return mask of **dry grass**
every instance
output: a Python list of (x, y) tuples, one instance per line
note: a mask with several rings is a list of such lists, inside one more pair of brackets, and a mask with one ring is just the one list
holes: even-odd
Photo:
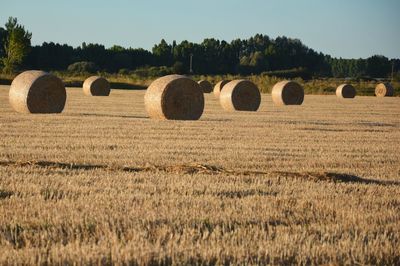
[(79, 88), (67, 89), (68, 100), (64, 113), (56, 115), (26, 115), (15, 113), (7, 103), (8, 86), (0, 86), (0, 264), (123, 263), (154, 264), (221, 264), (225, 263), (242, 264), (400, 264), (400, 220), (400, 117), (399, 98), (356, 97), (352, 102), (342, 101), (335, 96), (306, 96), (302, 106), (273, 106), (270, 95), (263, 95), (259, 112), (225, 113), (213, 95), (205, 95), (206, 103), (204, 113), (199, 121), (157, 121), (147, 118), (143, 101), (144, 91), (113, 91), (110, 98), (86, 98)]
[[(381, 81), (370, 81), (362, 80), (358, 81), (339, 78), (326, 78), (314, 79), (306, 81), (299, 78), (293, 79), (303, 86), (306, 94), (323, 95), (334, 95), (338, 86), (344, 83), (348, 83), (355, 87), (358, 96), (375, 96), (375, 90), (376, 86)], [(262, 93), (270, 93), (274, 85), (284, 79), (266, 75), (252, 75), (248, 76), (232, 75), (195, 75), (191, 77), (196, 80), (206, 80), (214, 84), (215, 84), (222, 80), (231, 80), (244, 79), (249, 80), (256, 84)], [(114, 89), (146, 89), (156, 77), (146, 77), (134, 75), (112, 74), (103, 72), (98, 74), (106, 78)], [(53, 74), (62, 79), (66, 86), (73, 87), (78, 87), (82, 86), (84, 81), (87, 77), (87, 75), (72, 75), (65, 72), (54, 71)], [(12, 79), (15, 77), (15, 73), (10, 75), (0, 73), (0, 84), (3, 85), (11, 84)], [(394, 89), (394, 96), (400, 96), (400, 82), (395, 80), (391, 83)]]

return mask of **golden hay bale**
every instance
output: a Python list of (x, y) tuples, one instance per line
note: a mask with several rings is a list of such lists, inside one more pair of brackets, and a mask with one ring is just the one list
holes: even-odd
[(110, 85), (108, 81), (104, 78), (97, 76), (91, 76), (84, 81), (83, 86), (83, 91), (85, 95), (90, 96), (109, 96), (110, 92)]
[(375, 95), (378, 97), (385, 97), (393, 96), (394, 94), (394, 89), (390, 83), (380, 83), (376, 86), (375, 91)]
[(157, 79), (151, 83), (147, 90), (144, 98), (145, 108), (150, 117), (155, 119), (182, 120), (196, 120), (200, 118), (204, 109), (204, 97), (202, 92), (198, 83), (187, 77), (180, 75), (169, 75)]
[(66, 100), (66, 91), (63, 82), (57, 77), (51, 74), (42, 71), (30, 70), (31, 71), (26, 71), (20, 74), (13, 80), (9, 92), (9, 101), (14, 110), (20, 113), (61, 113), (64, 108)]
[(201, 89), (203, 92), (204, 93), (211, 93), (213, 89), (212, 85), (209, 81), (205, 80), (202, 80), (198, 81), (198, 83), (199, 84)]
[(231, 81), (232, 80), (223, 80), (219, 82), (214, 86), (213, 92), (216, 98), (219, 98), (221, 91), (225, 85)]
[(255, 84), (250, 81), (246, 80), (233, 80), (225, 85), (223, 89), (220, 94), (220, 103), (223, 108), (228, 111), (257, 111), (260, 105), (261, 101), (261, 97), (260, 92), (258, 88)]
[(303, 103), (304, 97), (304, 91), (301, 85), (296, 82), (292, 81), (289, 81), (285, 80), (287, 81), (282, 81), (275, 84), (273, 88), (271, 93), (273, 102), (277, 105), (300, 105)]
[(341, 85), (337, 87), (336, 92), (337, 97), (342, 98), (354, 98), (356, 95), (356, 91), (354, 87), (352, 85), (348, 84), (341, 84)]

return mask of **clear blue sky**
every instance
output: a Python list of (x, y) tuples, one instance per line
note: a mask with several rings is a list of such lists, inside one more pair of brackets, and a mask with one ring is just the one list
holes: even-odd
[(20, 23), (33, 33), (32, 44), (39, 44), (50, 41), (78, 46), (83, 42), (101, 43), (108, 47), (116, 44), (126, 47), (143, 48), (151, 50), (152, 46), (163, 38), (168, 42), (187, 40), (200, 43), (204, 38), (212, 37), (228, 41), (237, 38), (247, 38), (257, 33), (266, 34), (273, 38), (284, 35), (288, 37), (297, 38), (311, 48), (336, 57), (353, 58), (366, 57), (376, 54), (381, 54), (391, 58), (400, 58), (400, 0), (225, 0), (200, 0), (196, 1), (184, 0), (115, 0), (111, 1), (91, 0), (0, 0), (0, 22), (3, 26), (9, 16), (17, 17)]

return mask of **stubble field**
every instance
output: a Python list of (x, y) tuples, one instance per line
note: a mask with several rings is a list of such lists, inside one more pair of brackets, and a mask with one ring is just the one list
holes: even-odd
[(0, 264), (186, 264), (320, 264), (327, 263), (350, 264), (400, 264), (400, 98), (357, 97), (353, 100), (338, 99), (334, 96), (307, 95), (302, 106), (274, 107), (270, 95), (263, 94), (261, 109), (255, 113), (242, 112), (230, 113), (224, 112), (212, 94), (206, 96), (205, 112), (199, 121), (156, 121), (148, 119), (143, 102), (144, 91), (112, 90), (110, 97), (85, 97), (79, 88), (69, 88), (66, 109), (60, 115), (26, 115), (15, 113), (8, 104), (8, 86), (0, 86)]

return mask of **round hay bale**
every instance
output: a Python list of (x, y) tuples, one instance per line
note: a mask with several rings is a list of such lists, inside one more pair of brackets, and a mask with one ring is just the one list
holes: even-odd
[(202, 80), (198, 81), (198, 83), (199, 84), (201, 89), (203, 92), (204, 93), (211, 93), (213, 89), (212, 85), (209, 81), (205, 80)]
[(341, 84), (341, 85), (337, 87), (336, 92), (337, 97), (342, 98), (354, 98), (356, 95), (356, 91), (354, 87), (352, 85), (348, 84)]
[(214, 86), (213, 92), (216, 98), (219, 98), (221, 91), (224, 86), (232, 80), (223, 80), (219, 82)]
[(390, 83), (380, 83), (376, 86), (375, 91), (375, 95), (378, 97), (389, 97), (394, 95), (394, 89)]
[(303, 103), (304, 97), (304, 91), (301, 85), (296, 82), (292, 81), (289, 81), (285, 80), (287, 81), (282, 81), (275, 84), (273, 88), (271, 93), (273, 102), (277, 105), (300, 105)]
[(109, 96), (110, 92), (110, 85), (108, 81), (104, 78), (97, 76), (91, 76), (84, 81), (83, 86), (83, 91), (85, 95), (90, 96)]
[(223, 108), (228, 111), (257, 111), (260, 105), (261, 101), (261, 96), (260, 92), (258, 88), (255, 84), (250, 81), (246, 80), (235, 80), (226, 84), (220, 94), (220, 103)]
[(66, 100), (66, 91), (63, 82), (57, 77), (44, 71), (30, 70), (31, 71), (26, 71), (18, 75), (12, 82), (9, 92), (9, 101), (14, 110), (20, 113), (61, 113), (64, 108)]
[(187, 77), (180, 75), (169, 75), (157, 79), (151, 83), (144, 96), (145, 108), (150, 117), (155, 119), (170, 120), (198, 120), (202, 115), (204, 108), (204, 96), (198, 83)]

